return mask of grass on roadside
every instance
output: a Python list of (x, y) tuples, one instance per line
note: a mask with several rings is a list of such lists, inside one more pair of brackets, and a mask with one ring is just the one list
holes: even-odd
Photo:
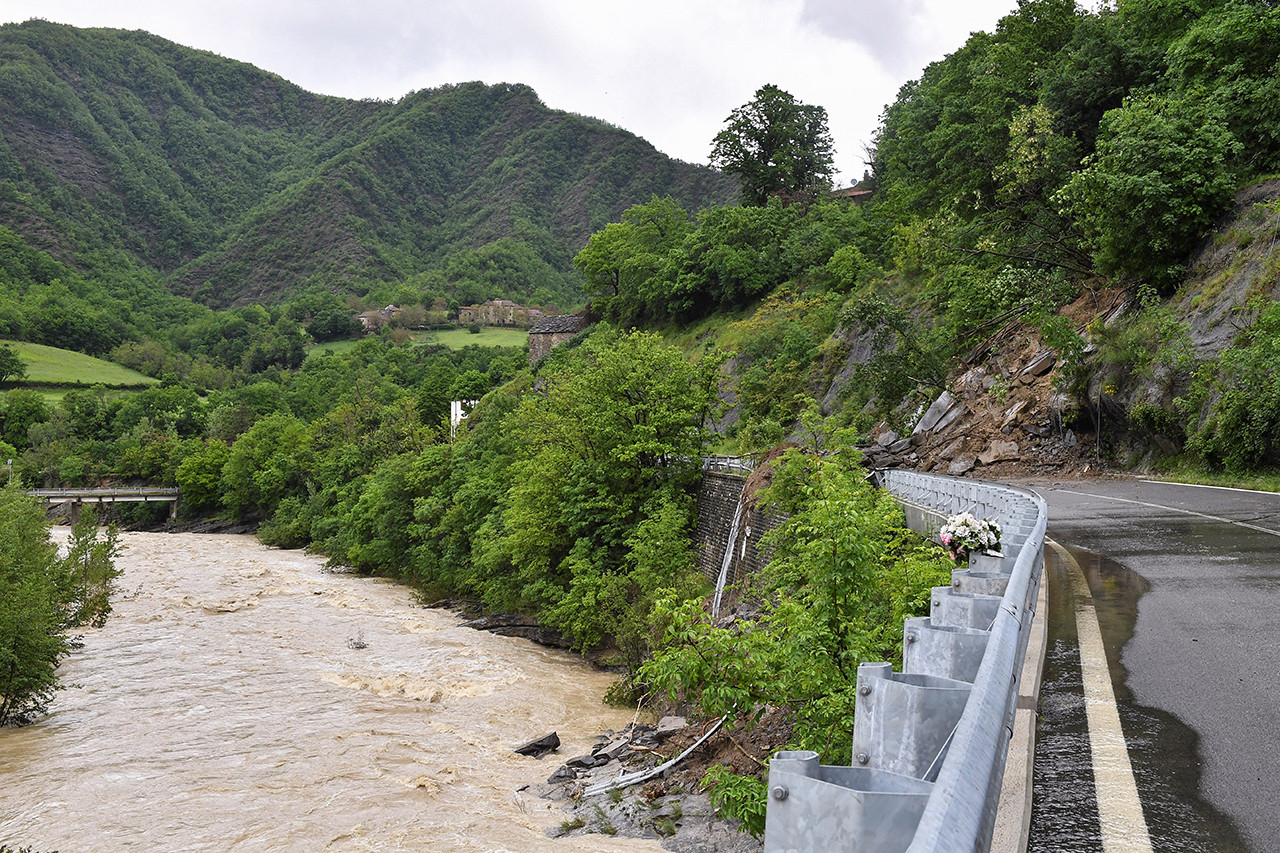
[(1199, 461), (1176, 457), (1163, 460), (1157, 464), (1151, 478), (1181, 483), (1245, 489), (1270, 492), (1280, 492), (1280, 471), (1272, 470), (1238, 473), (1211, 470)]

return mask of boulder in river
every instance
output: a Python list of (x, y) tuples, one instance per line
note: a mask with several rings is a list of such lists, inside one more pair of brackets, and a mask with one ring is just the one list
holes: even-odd
[(542, 737), (529, 742), (515, 750), (517, 754), (535, 757), (539, 757), (549, 752), (557, 750), (561, 743), (556, 731)]

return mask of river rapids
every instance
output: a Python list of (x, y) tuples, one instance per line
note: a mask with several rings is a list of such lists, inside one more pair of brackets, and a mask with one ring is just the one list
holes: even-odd
[[(632, 716), (600, 702), (612, 678), (571, 656), (521, 641), (460, 628), (454, 614), (417, 606), (409, 589), (393, 583), (326, 571), (319, 556), (267, 548), (249, 536), (125, 533), (113, 613), (104, 628), (84, 631), (84, 646), (62, 665), (63, 684), (49, 717), (30, 727), (0, 730), (0, 842), (37, 850), (86, 851), (657, 851), (657, 843), (599, 836), (551, 840), (544, 833), (563, 819), (556, 805), (533, 794), (565, 757), (588, 752), (598, 731), (621, 728)], [(554, 730), (563, 738), (560, 756), (541, 761), (513, 754), (513, 747)]]

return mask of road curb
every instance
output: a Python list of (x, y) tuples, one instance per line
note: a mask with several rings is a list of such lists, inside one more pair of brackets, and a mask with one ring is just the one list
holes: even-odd
[[(1034, 756), (1040, 688), (1047, 643), (1047, 601), (1049, 574), (1042, 564), (1042, 578), (1019, 684), (1013, 732), (1008, 748), (1001, 791), (990, 850), (994, 853), (1022, 853), (1027, 849), (1032, 807)], [(1061, 548), (1056, 543), (1046, 539), (1045, 548)]]

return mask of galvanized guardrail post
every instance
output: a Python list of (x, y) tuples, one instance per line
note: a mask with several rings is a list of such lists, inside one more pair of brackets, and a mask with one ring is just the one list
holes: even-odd
[(859, 666), (851, 767), (820, 765), (816, 753), (780, 752), (770, 763), (765, 853), (808, 853), (812, 851), (855, 850), (876, 853), (979, 853), (989, 850), (1023, 660), (1040, 583), (1047, 512), (1044, 500), (1032, 492), (1007, 486), (904, 471), (879, 471), (881, 485), (899, 500), (913, 529), (933, 535), (948, 516), (965, 510), (997, 522), (1002, 530), (1002, 555), (972, 554), (968, 568), (953, 573), (951, 586), (933, 589), (930, 616), (908, 618), (904, 627), (904, 672), (895, 674), (888, 663)]

